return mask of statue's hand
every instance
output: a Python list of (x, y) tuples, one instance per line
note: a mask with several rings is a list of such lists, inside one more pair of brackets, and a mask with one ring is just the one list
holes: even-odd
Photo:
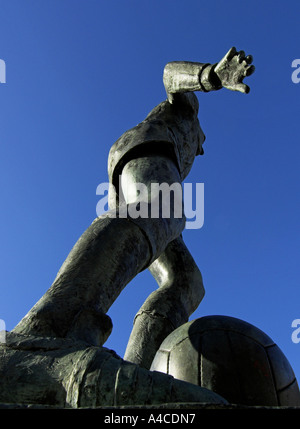
[(233, 46), (216, 66), (214, 70), (221, 82), (222, 86), (228, 89), (235, 91), (239, 91), (243, 93), (248, 93), (250, 90), (249, 86), (243, 83), (243, 79), (247, 76), (249, 76), (254, 72), (255, 68), (253, 65), (251, 65), (253, 59), (251, 55), (245, 56), (245, 52), (241, 51), (237, 52)]

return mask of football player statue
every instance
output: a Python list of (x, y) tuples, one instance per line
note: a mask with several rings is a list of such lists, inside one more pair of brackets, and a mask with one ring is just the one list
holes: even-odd
[[(85, 341), (92, 345), (102, 346), (110, 334), (112, 324), (107, 312), (126, 285), (141, 271), (149, 269), (159, 286), (146, 300), (136, 317), (124, 359), (149, 370), (155, 354), (164, 338), (177, 327), (185, 323), (198, 306), (204, 295), (204, 291), (201, 274), (182, 238), (182, 232), (185, 226), (185, 217), (182, 208), (182, 201), (175, 192), (168, 201), (169, 216), (163, 215), (165, 201), (161, 201), (161, 191), (152, 184), (180, 185), (188, 174), (197, 155), (203, 154), (202, 146), (205, 138), (198, 120), (198, 100), (194, 92), (198, 91), (207, 92), (225, 88), (243, 93), (249, 93), (249, 88), (242, 80), (253, 73), (252, 57), (232, 47), (225, 56), (216, 64), (189, 62), (171, 62), (165, 66), (163, 78), (167, 95), (167, 99), (154, 108), (141, 123), (123, 134), (111, 148), (108, 160), (108, 171), (110, 184), (109, 211), (96, 218), (79, 239), (59, 271), (51, 287), (14, 329), (13, 333), (43, 337), (69, 338)], [(155, 216), (150, 216), (154, 206), (157, 210)], [(140, 183), (147, 192), (141, 192)]]

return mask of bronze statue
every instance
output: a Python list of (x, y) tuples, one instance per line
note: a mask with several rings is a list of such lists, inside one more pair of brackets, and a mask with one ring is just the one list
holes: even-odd
[[(154, 377), (149, 370), (155, 354), (164, 338), (176, 328), (185, 323), (198, 306), (204, 295), (202, 276), (183, 240), (181, 234), (185, 226), (185, 215), (175, 216), (177, 201), (170, 199), (170, 217), (162, 216), (161, 193), (153, 191), (152, 184), (181, 184), (189, 172), (196, 156), (203, 154), (203, 145), (205, 137), (198, 120), (198, 100), (194, 91), (208, 92), (224, 88), (245, 93), (249, 93), (249, 87), (243, 83), (244, 78), (253, 73), (252, 57), (233, 48), (216, 64), (184, 62), (171, 62), (164, 68), (164, 83), (168, 99), (154, 108), (140, 124), (123, 134), (111, 148), (108, 161), (109, 180), (112, 185), (110, 195), (110, 211), (96, 219), (78, 240), (57, 275), (51, 287), (11, 332), (11, 347), (16, 351), (17, 345), (26, 344), (26, 350), (39, 341), (45, 347), (46, 338), (53, 338), (53, 343), (79, 344), (84, 354), (84, 344), (98, 356), (92, 364), (99, 377), (101, 365), (108, 365), (107, 357), (110, 352), (101, 348), (110, 334), (113, 325), (106, 313), (126, 285), (141, 271), (148, 268), (158, 283), (159, 288), (149, 296), (137, 314), (123, 361), (113, 355), (121, 368), (130, 368), (127, 379), (138, 374), (143, 370), (148, 377)], [(139, 208), (151, 212), (152, 204), (159, 208), (158, 216), (130, 216)], [(148, 192), (144, 195), (139, 194), (138, 183), (144, 184)], [(95, 405), (105, 405), (105, 399), (93, 399)], [(197, 391), (201, 402), (206, 393), (199, 387)], [(68, 387), (69, 403), (79, 405), (73, 398)], [(182, 386), (182, 401), (186, 397), (184, 391), (189, 388)], [(69, 366), (68, 378), (75, 376)], [(84, 373), (84, 365), (80, 359), (80, 371)], [(128, 215), (122, 217), (124, 206)], [(109, 380), (109, 368), (107, 375), (101, 375)], [(198, 394), (193, 391), (193, 400)], [(122, 403), (121, 395), (117, 404)], [(8, 362), (4, 365), (7, 371)], [(224, 400), (217, 397), (216, 401)]]

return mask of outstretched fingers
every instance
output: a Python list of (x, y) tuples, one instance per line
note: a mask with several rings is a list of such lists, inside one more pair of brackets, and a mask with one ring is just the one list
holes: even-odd
[(238, 52), (237, 55), (237, 56), (239, 63), (242, 63), (245, 59), (245, 52), (242, 50)]
[(253, 59), (252, 55), (246, 55), (243, 50), (237, 51), (235, 47), (232, 47), (222, 59), (216, 66), (214, 70), (218, 77), (221, 82), (222, 86), (228, 89), (241, 92), (247, 94), (250, 90), (249, 86), (243, 83), (244, 78), (251, 75), (255, 70), (255, 68), (252, 64)]
[[(251, 64), (253, 60), (253, 59), (252, 55), (249, 55), (245, 56), (245, 51), (241, 51), (237, 53), (238, 62), (242, 65), (244, 69), (242, 73), (242, 78), (249, 76), (254, 73), (255, 69), (254, 65)], [(243, 84), (243, 91), (242, 89), (241, 91), (242, 87), (239, 88), (240, 92), (249, 93), (250, 89), (247, 85)]]
[(247, 76), (249, 76), (254, 73), (255, 69), (255, 66), (253, 65), (249, 65), (251, 66), (246, 66), (245, 69), (244, 74), (245, 78)]
[(249, 76), (254, 73), (255, 69), (254, 65), (251, 65), (253, 61), (253, 59), (252, 55), (247, 55), (249, 56), (244, 57), (243, 62), (244, 67), (245, 67), (244, 74), (245, 78), (247, 76)]
[(230, 48), (230, 49), (225, 56), (226, 60), (230, 61), (237, 53), (236, 49), (237, 48), (234, 47)]
[(245, 57), (245, 60), (247, 64), (251, 64), (253, 62), (253, 58), (252, 55), (249, 55)]
[(250, 87), (247, 85), (243, 83), (240, 83), (235, 85), (234, 90), (238, 91), (242, 93), (248, 94), (250, 91)]

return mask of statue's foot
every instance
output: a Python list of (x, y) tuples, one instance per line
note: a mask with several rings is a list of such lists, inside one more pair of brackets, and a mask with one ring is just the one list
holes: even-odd
[(36, 404), (48, 406), (80, 408), (85, 407), (118, 406), (127, 405), (149, 405), (167, 403), (184, 403), (189, 402), (223, 404), (228, 403), (225, 399), (209, 390), (183, 381), (177, 380), (169, 375), (154, 371), (150, 371), (123, 360), (114, 352), (105, 348), (92, 346), (86, 343), (69, 339), (59, 338), (26, 336), (13, 333), (6, 333), (6, 344), (0, 344), (0, 377), (1, 381), (0, 402), (4, 403), (27, 404)]

